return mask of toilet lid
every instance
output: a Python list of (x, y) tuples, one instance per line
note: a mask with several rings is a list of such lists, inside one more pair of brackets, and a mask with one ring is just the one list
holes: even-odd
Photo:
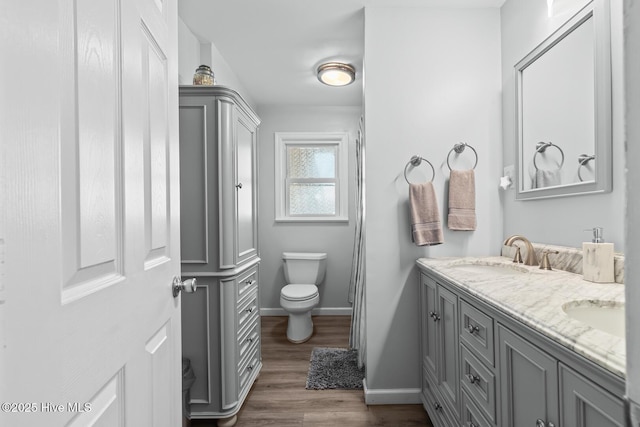
[(281, 296), (286, 299), (292, 301), (306, 300), (315, 297), (318, 293), (318, 289), (316, 285), (308, 284), (290, 284), (283, 287), (281, 291)]

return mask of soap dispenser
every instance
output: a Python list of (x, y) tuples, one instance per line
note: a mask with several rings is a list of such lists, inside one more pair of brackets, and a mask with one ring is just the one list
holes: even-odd
[(603, 236), (603, 227), (595, 227), (592, 229), (593, 235), (592, 242), (583, 242), (583, 276), (585, 280), (593, 282), (604, 283), (609, 283), (614, 282), (614, 247), (613, 243), (605, 243)]

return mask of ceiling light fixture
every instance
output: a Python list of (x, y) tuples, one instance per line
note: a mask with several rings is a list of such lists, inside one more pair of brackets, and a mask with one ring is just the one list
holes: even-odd
[(319, 81), (330, 86), (345, 86), (351, 84), (355, 79), (355, 68), (349, 64), (334, 62), (329, 62), (319, 66), (317, 70), (317, 76)]

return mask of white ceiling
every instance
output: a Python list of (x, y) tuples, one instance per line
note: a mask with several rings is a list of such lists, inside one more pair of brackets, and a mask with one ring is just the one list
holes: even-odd
[[(500, 7), (505, 0), (178, 0), (179, 13), (183, 21), (202, 42), (212, 42), (258, 105), (356, 106), (361, 104), (362, 94), (362, 67), (364, 47), (364, 6), (399, 7)], [(315, 71), (320, 64), (330, 60), (337, 60), (353, 64), (356, 68), (356, 81), (349, 86), (338, 88), (325, 86), (317, 80)]]

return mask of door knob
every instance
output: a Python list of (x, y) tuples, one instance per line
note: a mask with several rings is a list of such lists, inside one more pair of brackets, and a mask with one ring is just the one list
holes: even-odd
[(195, 292), (197, 288), (197, 282), (196, 278), (193, 278), (182, 281), (179, 276), (174, 276), (172, 284), (173, 294), (174, 298), (178, 296), (182, 290), (183, 291), (189, 293)]

